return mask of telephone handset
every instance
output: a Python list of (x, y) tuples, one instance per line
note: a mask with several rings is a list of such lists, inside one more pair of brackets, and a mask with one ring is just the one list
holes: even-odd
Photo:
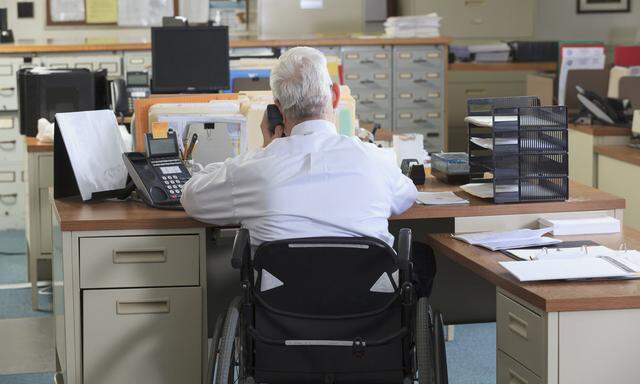
[[(275, 104), (269, 104), (267, 107), (267, 117), (269, 124), (269, 129), (272, 135), (275, 134), (276, 127), (281, 125), (284, 130), (284, 121), (283, 117), (278, 108)], [(284, 132), (283, 135), (284, 137)]]
[(181, 209), (180, 200), (184, 184), (190, 179), (191, 175), (180, 158), (176, 133), (169, 131), (167, 138), (159, 139), (154, 139), (150, 133), (145, 134), (146, 153), (132, 152), (122, 154), (128, 172), (136, 187), (139, 194), (146, 203), (151, 207)]

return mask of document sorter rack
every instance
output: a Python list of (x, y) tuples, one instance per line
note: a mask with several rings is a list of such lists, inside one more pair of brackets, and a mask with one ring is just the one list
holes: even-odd
[(562, 201), (568, 199), (568, 146), (567, 113), (566, 107), (559, 106), (541, 107), (538, 97), (509, 97), (505, 98), (468, 99), (468, 116), (472, 117), (485, 116), (480, 123), (468, 122), (469, 141), (470, 183), (493, 183), (493, 202), (498, 203), (507, 203), (545, 201)]

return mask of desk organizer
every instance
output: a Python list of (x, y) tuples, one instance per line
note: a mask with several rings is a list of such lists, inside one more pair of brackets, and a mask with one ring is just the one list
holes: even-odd
[(506, 98), (468, 99), (468, 116), (472, 117), (485, 116), (480, 123), (468, 122), (469, 143), (470, 183), (493, 183), (493, 202), (498, 203), (507, 203), (545, 201), (562, 201), (568, 199), (568, 146), (567, 113), (566, 107), (556, 106), (542, 107), (537, 97), (510, 97)]

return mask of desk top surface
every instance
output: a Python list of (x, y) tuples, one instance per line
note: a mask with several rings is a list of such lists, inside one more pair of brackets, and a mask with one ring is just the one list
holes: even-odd
[[(393, 217), (390, 220), (419, 219), (437, 219), (459, 217), (510, 215), (533, 213), (545, 213), (621, 209), (625, 207), (625, 200), (590, 187), (575, 183), (570, 184), (570, 200), (563, 202), (525, 203), (519, 204), (496, 204), (468, 195), (455, 186), (447, 185), (437, 181), (433, 177), (429, 177), (427, 183), (419, 188), (424, 191), (446, 191), (451, 190), (470, 201), (470, 205), (431, 206), (415, 205), (401, 215)], [(142, 203), (129, 201), (125, 202), (115, 201), (84, 203), (78, 198), (55, 199), (54, 206), (63, 231), (78, 231), (132, 229), (161, 229), (203, 227), (208, 225), (188, 217), (185, 212), (154, 209), (148, 207)]]
[[(493, 284), (539, 308), (548, 312), (640, 308), (640, 280), (610, 281), (590, 281), (521, 283), (499, 264), (500, 261), (512, 261), (513, 259), (499, 252), (492, 252), (451, 238), (450, 234), (433, 234), (428, 236), (428, 240), (436, 251), (449, 258)], [(626, 227), (621, 234), (605, 235), (559, 236), (558, 238), (569, 241), (590, 240), (617, 250), (622, 244), (626, 244), (629, 249), (640, 249), (640, 232)]]
[[(307, 36), (265, 36), (261, 37), (255, 36), (230, 37), (230, 48), (286, 47), (302, 45), (325, 46), (358, 45), (420, 45), (449, 44), (451, 39), (446, 37), (426, 38), (392, 38), (374, 35), (368, 36), (340, 36), (311, 35)], [(72, 40), (68, 39), (35, 39), (19, 40), (14, 43), (0, 44), (0, 53), (62, 52), (76, 52), (138, 50), (151, 50), (151, 41), (144, 39), (121, 39), (109, 37), (105, 38), (93, 38)]]
[(625, 145), (613, 145), (609, 146), (604, 145), (600, 146), (596, 146), (594, 150), (597, 154), (605, 156), (634, 165), (640, 166), (640, 149), (633, 148)]
[(626, 128), (613, 126), (601, 125), (568, 124), (568, 128), (571, 130), (574, 130), (594, 136), (631, 136), (631, 128)]
[(53, 142), (43, 142), (38, 140), (34, 137), (26, 137), (27, 152), (31, 153), (34, 152), (53, 152)]

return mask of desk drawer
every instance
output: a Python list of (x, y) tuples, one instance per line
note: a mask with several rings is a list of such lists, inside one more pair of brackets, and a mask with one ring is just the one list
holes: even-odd
[(194, 235), (182, 236), (153, 236), (85, 238), (80, 239), (80, 280), (81, 288), (145, 287), (162, 286), (187, 286), (199, 284), (199, 237)]
[(526, 368), (500, 350), (497, 350), (497, 384), (541, 384), (543, 383), (541, 379)]
[(176, 383), (201, 384), (203, 328), (202, 319), (202, 289), (198, 287), (179, 288), (126, 289), (116, 290), (86, 290), (82, 292), (83, 308), (83, 358), (83, 382), (93, 384), (132, 383), (143, 384), (172, 384)]
[(544, 318), (511, 299), (501, 294), (497, 294), (497, 347), (501, 350), (521, 363), (536, 374), (540, 375), (544, 372), (546, 351), (545, 349), (547, 336)]
[(443, 47), (438, 45), (439, 46), (398, 46), (394, 47), (394, 66), (396, 70), (405, 69), (421, 71), (440, 71), (444, 69)]

